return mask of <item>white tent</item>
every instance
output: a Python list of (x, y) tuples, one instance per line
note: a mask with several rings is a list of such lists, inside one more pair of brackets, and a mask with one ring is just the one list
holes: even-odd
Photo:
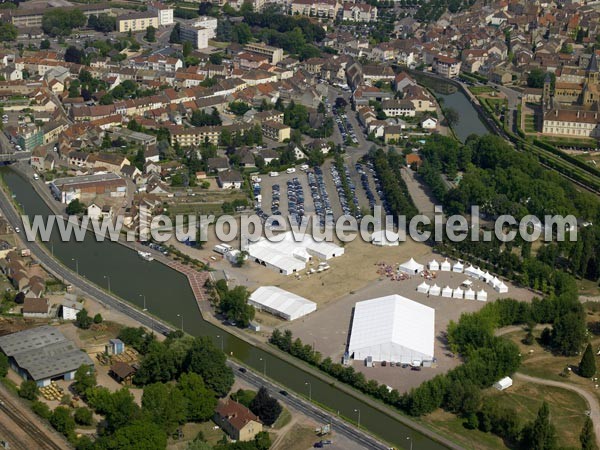
[(492, 279), (493, 281), (494, 276), (492, 275), (487, 271), (483, 274), (483, 275), (482, 279), (487, 283), (491, 283)]
[(370, 356), (373, 361), (404, 361), (427, 360), (433, 359), (435, 334), (434, 328), (435, 320), (435, 310), (419, 303), (398, 295), (390, 295), (383, 297), (356, 303), (354, 311), (351, 334), (348, 349), (349, 355), (356, 360), (363, 360)]
[(508, 288), (506, 284), (505, 283), (501, 281), (499, 285), (495, 286), (494, 289), (499, 293), (506, 293), (508, 292)]
[(372, 233), (371, 238), (371, 243), (378, 246), (399, 246), (399, 235), (391, 230), (380, 230)]
[(461, 283), (461, 286), (469, 287), (472, 286), (473, 282), (470, 280), (467, 279)]
[(492, 280), (490, 282), (491, 286), (495, 287), (494, 288), (500, 284), (501, 282), (495, 275)]
[(438, 271), (440, 268), (440, 266), (438, 262), (434, 259), (432, 261), (428, 263), (428, 266), (429, 270), (434, 271)]
[(465, 274), (471, 277), (477, 278), (478, 276), (479, 278), (479, 269), (471, 265), (469, 265), (464, 271)]
[(429, 295), (434, 296), (440, 296), (441, 294), (441, 288), (436, 284), (435, 284), (430, 288), (429, 293)]
[(399, 271), (407, 274), (414, 275), (419, 274), (424, 270), (424, 266), (423, 265), (418, 263), (412, 258), (410, 260), (404, 263), (399, 266)]
[(454, 298), (461, 299), (463, 298), (464, 292), (459, 286), (458, 288), (454, 289), (452, 297)]
[(440, 267), (441, 271), (451, 271), (451, 263), (446, 259), (441, 263)]
[(418, 292), (427, 294), (429, 292), (430, 286), (428, 283), (424, 282), (417, 287), (417, 290)]
[(297, 295), (274, 286), (261, 286), (251, 294), (248, 300), (249, 304), (260, 310), (264, 310), (272, 314), (280, 317), (286, 320), (294, 320), (317, 310), (317, 304), (311, 301)]
[(466, 291), (465, 290), (464, 298), (468, 300), (474, 300), (475, 298), (475, 291), (470, 288)]
[(487, 301), (487, 297), (488, 295), (486, 291), (482, 289), (483, 290), (478, 291), (477, 294), (477, 300), (480, 301)]
[(454, 264), (452, 271), (458, 273), (462, 273), (464, 269), (464, 265), (460, 262), (458, 262)]
[(502, 391), (512, 386), (513, 384), (513, 380), (509, 377), (508, 376), (503, 378), (497, 382), (493, 385), (497, 390)]
[(442, 293), (441, 292), (442, 297), (451, 298), (452, 296), (453, 290), (448, 286), (447, 286), (443, 288)]

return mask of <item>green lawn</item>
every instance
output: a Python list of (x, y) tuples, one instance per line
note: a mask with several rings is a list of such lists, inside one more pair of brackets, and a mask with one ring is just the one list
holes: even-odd
[(489, 86), (470, 86), (469, 89), (474, 95), (479, 95), (488, 93), (495, 92), (495, 89)]

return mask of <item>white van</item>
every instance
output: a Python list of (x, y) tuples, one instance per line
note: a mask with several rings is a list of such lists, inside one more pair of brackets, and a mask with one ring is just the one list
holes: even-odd
[(286, 171), (286, 173), (291, 174), (296, 172), (296, 169), (292, 167), (293, 168), (288, 168)]
[(270, 178), (271, 177), (275, 177), (279, 176), (279, 173), (277, 172), (273, 172), (275, 171), (269, 173)]
[(39, 177), (37, 173), (34, 173), (33, 178), (35, 180), (39, 180)]
[(300, 170), (305, 171), (307, 171), (309, 169), (309, 165), (307, 164), (303, 164), (300, 166)]

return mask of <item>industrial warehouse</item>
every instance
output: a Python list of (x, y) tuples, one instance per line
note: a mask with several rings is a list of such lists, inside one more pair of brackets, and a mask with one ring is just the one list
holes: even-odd
[(66, 338), (59, 330), (52, 326), (47, 325), (30, 329), (0, 337), (0, 350), (9, 357), (9, 362), (12, 368), (23, 378), (33, 380), (41, 387), (50, 385), (51, 381), (57, 379), (72, 380), (77, 369), (83, 365), (93, 366), (93, 362), (87, 354), (79, 349), (74, 343)]
[(262, 286), (252, 293), (248, 301), (249, 304), (260, 310), (263, 310), (289, 321), (293, 321), (317, 310), (317, 304), (305, 298), (279, 288), (274, 286)]
[(383, 297), (359, 302), (355, 304), (351, 333), (348, 349), (349, 356), (356, 360), (383, 361), (398, 362), (404, 364), (420, 365), (425, 361), (432, 361), (434, 353), (434, 334), (435, 310), (419, 303), (398, 295), (391, 295)]

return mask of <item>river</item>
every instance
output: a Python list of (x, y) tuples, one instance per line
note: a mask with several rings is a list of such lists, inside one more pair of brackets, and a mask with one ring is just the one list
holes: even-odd
[(458, 139), (464, 143), (470, 134), (482, 135), (487, 134), (490, 132), (467, 97), (458, 87), (451, 83), (435, 78), (429, 77), (423, 74), (414, 74), (419, 83), (433, 91), (442, 108), (452, 108), (457, 112), (459, 117), (457, 123), (453, 124), (452, 128)]
[[(49, 248), (61, 262), (101, 287), (108, 289), (109, 283), (111, 291), (123, 299), (142, 307), (145, 298), (149, 312), (179, 328), (182, 324), (185, 332), (195, 336), (211, 336), (217, 346), (223, 345), (224, 351), (259, 372), (265, 371), (267, 376), (292, 391), (306, 394), (307, 389), (306, 382), (310, 382), (313, 400), (346, 417), (356, 418), (356, 410), (360, 410), (360, 425), (400, 448), (406, 444), (408, 435), (412, 438), (415, 450), (442, 450), (446, 447), (417, 432), (410, 429), (396, 420), (346, 393), (282, 360), (251, 345), (204, 320), (201, 316), (186, 277), (158, 262), (145, 262), (133, 251), (119, 244), (108, 241), (98, 242), (88, 233), (84, 242), (63, 242), (58, 237), (58, 233), (53, 233)], [(1, 168), (0, 175), (28, 216), (39, 215), (46, 217), (51, 211), (27, 180), (9, 168)]]

